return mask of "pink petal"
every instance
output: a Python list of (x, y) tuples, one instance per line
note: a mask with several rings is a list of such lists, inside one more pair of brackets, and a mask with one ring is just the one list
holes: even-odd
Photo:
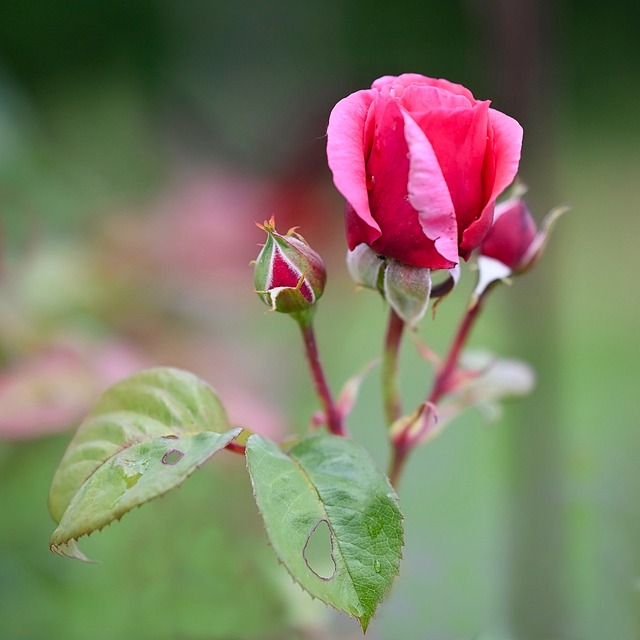
[(408, 188), (409, 202), (417, 210), (420, 224), (425, 235), (434, 242), (435, 248), (442, 257), (454, 264), (458, 263), (458, 231), (454, 206), (441, 169), (430, 141), (418, 125), (405, 110), (401, 110), (404, 121), (404, 134), (409, 150), (409, 165)]
[(410, 113), (421, 112), (440, 107), (452, 109), (456, 108), (463, 109), (469, 109), (477, 103), (475, 101), (471, 102), (464, 96), (451, 93), (438, 87), (434, 86), (411, 85), (404, 90), (401, 103)]
[(371, 245), (380, 238), (381, 232), (375, 229), (365, 222), (356, 212), (349, 202), (345, 203), (345, 227), (348, 246), (350, 250), (354, 250), (359, 244)]
[(421, 225), (418, 212), (409, 201), (408, 187), (410, 166), (408, 145), (405, 137), (403, 116), (397, 102), (388, 95), (379, 94), (376, 100), (376, 129), (371, 152), (367, 165), (367, 174), (371, 176), (369, 196), (372, 209), (383, 234), (370, 245), (374, 251), (414, 266), (438, 269), (451, 267), (457, 260), (457, 253), (453, 261), (442, 256), (434, 245), (434, 241), (426, 236)]
[(390, 86), (397, 83), (398, 76), (386, 75), (379, 78), (372, 83), (372, 89), (381, 90), (385, 87)]
[(523, 130), (520, 124), (514, 119), (494, 109), (489, 109), (489, 115), (490, 125), (493, 131), (494, 143), (494, 152), (496, 160), (496, 170), (493, 188), (490, 199), (494, 201), (514, 179), (517, 174), (521, 153)]
[(491, 227), (493, 220), (495, 201), (491, 201), (485, 206), (479, 218), (470, 224), (468, 228), (463, 233), (459, 251), (462, 258), (467, 260), (473, 250), (477, 248), (485, 238)]
[(411, 73), (406, 73), (399, 76), (384, 76), (375, 81), (371, 88), (380, 90), (384, 87), (396, 84), (404, 88), (414, 85), (421, 86), (437, 87), (449, 93), (463, 96), (473, 103), (475, 103), (475, 99), (470, 91), (461, 85), (447, 81), (448, 80), (427, 77), (419, 74)]
[(327, 155), (335, 186), (340, 191), (362, 223), (373, 231), (374, 238), (380, 236), (380, 227), (371, 215), (366, 180), (365, 161), (369, 151), (365, 146), (365, 133), (368, 114), (377, 91), (363, 89), (348, 96), (337, 103), (330, 115), (327, 134)]
[(422, 113), (412, 113), (413, 117), (429, 139), (443, 173), (454, 208), (460, 235), (474, 221), (479, 217), (486, 202), (486, 196), (482, 176), (487, 140), (489, 102), (482, 102), (471, 108), (434, 108)]
[[(489, 109), (489, 144), (493, 144), (493, 152), (485, 161), (484, 171), (485, 191), (490, 183), (490, 174), (493, 173), (493, 182), (488, 199), (480, 217), (468, 227), (462, 236), (462, 240), (460, 244), (460, 254), (466, 259), (472, 250), (476, 248), (484, 238), (491, 227), (496, 199), (513, 180), (517, 174), (521, 151), (523, 132), (522, 128), (516, 120), (494, 109)], [(487, 148), (487, 153), (491, 154), (491, 149)]]

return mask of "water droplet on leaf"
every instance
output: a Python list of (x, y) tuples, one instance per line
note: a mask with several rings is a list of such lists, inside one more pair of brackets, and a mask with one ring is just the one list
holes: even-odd
[(381, 563), (378, 561), (380, 560), (375, 560), (374, 563), (374, 569), (376, 573), (380, 573), (381, 571)]

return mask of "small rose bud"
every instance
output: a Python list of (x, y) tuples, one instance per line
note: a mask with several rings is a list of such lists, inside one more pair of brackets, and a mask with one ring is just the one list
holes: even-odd
[(267, 239), (255, 263), (254, 282), (256, 291), (264, 302), (274, 311), (293, 314), (303, 312), (313, 306), (323, 293), (326, 280), (326, 271), (322, 258), (307, 244), (305, 240), (292, 229), (284, 236), (277, 233), (275, 229), (275, 220), (273, 216), (271, 219), (258, 226), (267, 232)]
[(536, 264), (544, 249), (552, 226), (560, 215), (568, 210), (566, 207), (559, 207), (553, 210), (545, 217), (539, 230), (524, 200), (518, 196), (502, 203), (496, 207), (493, 225), (480, 247), (480, 255), (495, 259), (505, 265), (515, 275), (526, 272)]
[(542, 255), (552, 227), (560, 215), (569, 209), (565, 207), (557, 207), (547, 214), (538, 230), (534, 220), (526, 204), (519, 194), (496, 207), (493, 225), (480, 247), (478, 260), (479, 280), (474, 294), (481, 295), (492, 282), (527, 272), (534, 266)]
[(480, 247), (480, 254), (497, 260), (508, 267), (512, 272), (516, 272), (523, 266), (522, 262), (537, 233), (537, 228), (534, 220), (524, 200), (520, 198), (515, 198), (504, 202), (498, 205), (495, 210), (493, 225)]

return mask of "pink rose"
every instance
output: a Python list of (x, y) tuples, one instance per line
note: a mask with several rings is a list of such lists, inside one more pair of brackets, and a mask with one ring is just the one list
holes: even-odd
[(440, 79), (434, 79), (415, 74), (385, 76), (375, 81), (371, 89), (358, 91), (341, 100), (332, 111), (328, 127), (327, 154), (335, 185), (346, 199), (346, 224), (349, 249), (365, 243), (378, 253), (411, 265), (435, 269), (451, 268), (480, 244), (491, 226), (496, 197), (512, 182), (517, 172), (522, 140), (522, 128), (515, 120), (489, 107), (489, 101), (477, 101), (465, 87)]

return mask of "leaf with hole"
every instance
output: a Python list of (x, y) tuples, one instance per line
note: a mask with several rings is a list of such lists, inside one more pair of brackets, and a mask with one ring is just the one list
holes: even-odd
[(75, 544), (78, 538), (100, 529), (130, 510), (180, 485), (189, 475), (237, 436), (242, 429), (229, 429), (226, 413), (215, 392), (204, 382), (192, 374), (172, 368), (157, 368), (140, 372), (120, 382), (106, 391), (81, 425), (70, 443), (53, 480), (49, 500), (50, 511), (58, 526), (51, 537), (50, 546), (57, 553), (86, 560)]
[(358, 618), (364, 630), (398, 573), (403, 541), (402, 517), (396, 495), (387, 478), (376, 467), (366, 450), (349, 439), (326, 434), (318, 434), (303, 440), (284, 453), (275, 444), (257, 435), (251, 436), (247, 443), (247, 462), (257, 503), (264, 520), (269, 539), (275, 551), (295, 580), (313, 596), (338, 609)]

